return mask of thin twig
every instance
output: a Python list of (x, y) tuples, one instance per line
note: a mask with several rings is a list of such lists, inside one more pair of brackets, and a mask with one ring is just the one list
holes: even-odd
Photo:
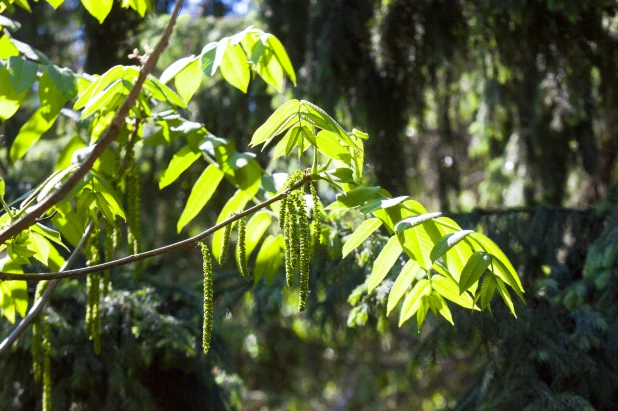
[(121, 130), (126, 118), (139, 95), (147, 77), (154, 67), (160, 55), (167, 45), (181, 7), (183, 0), (178, 0), (176, 4), (168, 24), (159, 42), (140, 71), (139, 75), (128, 96), (118, 111), (104, 137), (100, 139), (93, 149), (90, 155), (59, 189), (55, 191), (35, 206), (30, 209), (28, 213), (5, 229), (0, 232), (0, 244), (4, 243), (11, 238), (35, 223), (37, 219), (66, 196), (77, 183), (83, 179), (92, 168), (95, 162), (103, 153), (108, 146), (114, 141)]
[(0, 272), (0, 280), (9, 281), (26, 281), (30, 280), (37, 281), (52, 279), (70, 278), (82, 276), (116, 267), (122, 266), (159, 255), (169, 253), (194, 244), (202, 240), (206, 237), (222, 228), (267, 206), (285, 197), (293, 191), (301, 187), (311, 179), (311, 175), (307, 174), (298, 182), (288, 189), (273, 197), (263, 202), (244, 211), (238, 213), (195, 236), (169, 245), (141, 253), (132, 255), (112, 261), (83, 268), (52, 273), (29, 273), (19, 274)]
[[(50, 299), (56, 287), (60, 281), (60, 279), (54, 279), (48, 283), (40, 298), (34, 302), (30, 310), (10, 334), (0, 344), (0, 355), (6, 353), (10, 347), (26, 329), (31, 322), (40, 314), (46, 304)], [(74, 264), (77, 259), (93, 228), (94, 224), (91, 222), (88, 226), (79, 242), (69, 257), (60, 269), (61, 272), (67, 269)]]

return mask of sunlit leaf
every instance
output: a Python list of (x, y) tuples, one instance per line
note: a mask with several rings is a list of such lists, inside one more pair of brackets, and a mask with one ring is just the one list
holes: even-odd
[(389, 293), (387, 305), (387, 317), (397, 305), (400, 300), (416, 278), (421, 270), (421, 267), (415, 261), (410, 259), (404, 266), (401, 271)]
[(201, 153), (192, 151), (189, 146), (184, 146), (174, 155), (165, 171), (163, 173), (159, 182), (159, 188), (162, 189), (172, 183), (186, 170), (201, 156)]
[(492, 257), (490, 254), (483, 252), (475, 252), (470, 258), (462, 271), (459, 281), (459, 287), (460, 293), (462, 293), (472, 286), (476, 282), (477, 282), (492, 262)]
[(445, 298), (465, 308), (476, 310), (480, 310), (473, 302), (473, 298), (467, 293), (460, 294), (458, 285), (452, 278), (448, 278), (441, 275), (432, 275), (432, 287)]
[(408, 320), (418, 311), (422, 301), (422, 297), (431, 294), (431, 287), (430, 282), (426, 279), (419, 279), (411, 291), (407, 293), (406, 298), (404, 299), (400, 313), (399, 326), (403, 325)]
[(383, 224), (378, 218), (371, 218), (364, 221), (354, 232), (347, 240), (343, 247), (342, 252), (342, 257), (344, 258), (364, 241), (377, 229)]
[(393, 266), (403, 251), (401, 246), (396, 236), (392, 236), (388, 241), (374, 262), (371, 274), (367, 281), (368, 293), (372, 292), (383, 280)]
[(177, 224), (177, 228), (178, 232), (192, 220), (206, 205), (216, 190), (224, 175), (225, 174), (214, 165), (209, 165), (203, 172), (193, 186), (185, 207), (181, 215)]

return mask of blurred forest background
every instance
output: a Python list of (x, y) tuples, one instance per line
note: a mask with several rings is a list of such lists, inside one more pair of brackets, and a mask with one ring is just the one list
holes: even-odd
[[(441, 210), (465, 228), (477, 228), (496, 240), (514, 262), (526, 291), (526, 305), (516, 302), (517, 320), (499, 303), (491, 314), (453, 310), (456, 326), (431, 318), (419, 335), (413, 322), (398, 329), (395, 318), (384, 317), (388, 282), (369, 297), (356, 288), (363, 283), (384, 239), (377, 237), (341, 261), (341, 245), (358, 221), (351, 213), (329, 220), (330, 240), (313, 262), (307, 313), (297, 314), (295, 293), (284, 288), (283, 274), (253, 287), (238, 275), (233, 264), (215, 273), (216, 313), (213, 346), (208, 356), (201, 355), (201, 258), (196, 249), (148, 260), (142, 280), (134, 282), (120, 270), (114, 274), (114, 291), (103, 304), (103, 351), (96, 357), (82, 327), (85, 294), (79, 280), (65, 280), (52, 301), (54, 409), (365, 409), (618, 410), (618, 190), (615, 184), (618, 156), (618, 3), (614, 0), (192, 0), (186, 4), (169, 47), (160, 60), (156, 75), (180, 57), (198, 53), (205, 44), (254, 25), (280, 37), (298, 74), (298, 88), (288, 86), (281, 96), (261, 81), (253, 81), (247, 96), (217, 78), (206, 80), (190, 105), (190, 120), (204, 123), (211, 133), (235, 140), (239, 148), (245, 147), (250, 137), (280, 103), (292, 97), (308, 99), (333, 114), (348, 129), (356, 127), (369, 133), (367, 178), (397, 195), (410, 194), (433, 211)], [(66, 1), (56, 13), (46, 2), (34, 3), (32, 14), (20, 10), (12, 17), (23, 24), (14, 37), (43, 51), (55, 64), (96, 75), (117, 64), (132, 64), (127, 56), (137, 47), (153, 46), (167, 21), (172, 1), (156, 1), (157, 15), (144, 19), (116, 4), (109, 18), (100, 26), (76, 1)], [(157, 175), (176, 150), (144, 145), (141, 149), (144, 250), (179, 240), (175, 225), (190, 188), (202, 171), (196, 164), (175, 183), (160, 192)], [(68, 115), (15, 165), (8, 161), (8, 146), (31, 112), (23, 110), (1, 126), (0, 172), (16, 198), (51, 173), (62, 150), (80, 131)], [(31, 409), (40, 406), (40, 389), (32, 380), (28, 334), (11, 355), (0, 359), (0, 409)], [(209, 226), (233, 191), (222, 186), (207, 211), (192, 223), (191, 234)], [(296, 165), (257, 156), (268, 171), (293, 170)], [(326, 205), (335, 195), (322, 187), (321, 195)], [(10, 323), (0, 322), (0, 337), (9, 333)]]

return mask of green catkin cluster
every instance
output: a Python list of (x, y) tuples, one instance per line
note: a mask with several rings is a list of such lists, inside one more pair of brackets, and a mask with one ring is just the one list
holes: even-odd
[(309, 227), (306, 209), (306, 203), (304, 195), (304, 188), (301, 188), (297, 194), (296, 199), (298, 214), (299, 260), (300, 281), (299, 304), (299, 311), (303, 312), (306, 305), (306, 301), (309, 289), (309, 278), (310, 248)]
[[(89, 338), (93, 342), (95, 354), (100, 354), (101, 344), (100, 338), (101, 336), (100, 299), (100, 280), (101, 278), (99, 273), (94, 273), (87, 276), (86, 282), (87, 286), (87, 293), (88, 301), (86, 313), (86, 331)], [(98, 246), (98, 233), (94, 233), (90, 238), (87, 245), (86, 254), (88, 258), (87, 265), (95, 265), (100, 263), (101, 258)]]
[[(32, 335), (31, 352), (33, 359), (33, 370), (35, 381), (40, 382), (42, 365), (41, 361), (42, 347), (41, 320), (38, 316), (34, 321), (32, 327)], [(34, 302), (39, 300), (47, 284), (47, 280), (39, 282), (37, 285), (34, 298)]]
[[(225, 262), (229, 247), (232, 228), (232, 224), (229, 224), (224, 227), (223, 240), (221, 248), (221, 250), (218, 261), (219, 265), (223, 265)], [(228, 217), (231, 217), (235, 214), (231, 213)]]
[(241, 217), (238, 222), (238, 240), (237, 244), (238, 250), (238, 263), (241, 275), (246, 279), (250, 281), (250, 274), (249, 274), (247, 257), (246, 248), (246, 221), (244, 217)]
[(213, 290), (212, 265), (210, 252), (208, 248), (204, 243), (200, 243), (202, 251), (203, 267), (204, 310), (203, 329), (203, 350), (204, 354), (208, 353), (210, 347), (213, 321)]
[(51, 411), (51, 352), (50, 329), (50, 325), (46, 317), (43, 315), (43, 337), (42, 341), (43, 361), (43, 388), (42, 407), (43, 411)]
[(312, 215), (313, 219), (312, 224), (312, 236), (313, 240), (314, 252), (319, 247), (321, 238), (321, 218), (322, 206), (317, 193), (315, 186), (312, 181), (310, 184), (310, 189), (312, 197), (313, 206)]
[[(300, 251), (299, 246), (299, 241), (297, 223), (297, 219), (296, 202), (295, 197), (297, 193), (296, 191), (281, 199), (279, 215), (279, 224), (284, 234), (284, 250), (286, 277), (286, 285), (291, 286), (293, 282), (293, 277), (298, 261), (298, 255)], [(284, 186), (284, 190), (288, 190), (295, 184), (303, 178), (304, 174), (300, 171), (296, 171), (289, 176)]]
[[(127, 177), (128, 215), (128, 234), (127, 238), (129, 246), (129, 252), (132, 254), (139, 254), (141, 247), (141, 192), (140, 173), (133, 159), (133, 163), (129, 169)], [(141, 270), (141, 260), (134, 263), (134, 280), (139, 277)]]

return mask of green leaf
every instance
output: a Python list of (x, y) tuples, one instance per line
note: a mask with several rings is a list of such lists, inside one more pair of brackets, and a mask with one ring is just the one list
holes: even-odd
[(47, 71), (53, 83), (59, 91), (63, 94), (66, 101), (72, 100), (77, 94), (78, 90), (76, 78), (75, 74), (71, 70), (67, 68), (59, 68), (51, 64), (47, 66)]
[[(218, 224), (229, 218), (232, 213), (236, 213), (242, 211), (246, 205), (251, 199), (252, 197), (248, 195), (242, 190), (237, 190), (235, 194), (228, 200), (218, 217), (217, 224)], [(223, 234), (224, 230), (220, 229), (214, 233), (212, 244), (212, 253), (214, 258), (218, 260), (219, 258), (223, 241)]]
[[(381, 188), (377, 186), (372, 187), (358, 187), (351, 190), (345, 193), (337, 194), (336, 199), (336, 204), (340, 204), (347, 208), (351, 208), (363, 204), (377, 193)], [(325, 209), (330, 209), (330, 205)]]
[(283, 69), (275, 57), (271, 47), (266, 47), (262, 41), (256, 41), (251, 49), (251, 59), (255, 66), (255, 70), (266, 83), (272, 86), (280, 92), (283, 85)]
[(14, 45), (9, 36), (5, 35), (0, 38), (0, 59), (8, 59), (14, 56), (19, 56), (19, 52), (18, 48)]
[[(193, 56), (182, 58), (176, 61), (166, 69), (164, 71), (159, 78), (159, 80), (162, 84), (166, 84), (188, 65), (194, 61), (197, 57)], [(199, 60), (199, 56), (197, 59)]]
[(420, 279), (413, 288), (406, 296), (402, 305), (402, 308), (400, 312), (399, 325), (400, 327), (417, 312), (422, 302), (422, 297), (431, 294), (431, 287), (430, 282), (426, 279)]
[(358, 147), (357, 145), (336, 121), (331, 116), (318, 106), (308, 101), (303, 100), (301, 103), (302, 107), (301, 116), (303, 119), (308, 121), (312, 124), (322, 129), (331, 131), (337, 134), (338, 137), (345, 143), (351, 147)]
[(26, 90), (30, 89), (36, 79), (38, 65), (32, 61), (24, 60), (20, 57), (12, 56), (7, 60), (7, 69), (9, 74), (9, 78), (16, 93), (20, 93)]
[(57, 9), (60, 5), (64, 3), (65, 0), (45, 0), (55, 9)]
[(452, 325), (454, 325), (451, 312), (446, 302), (440, 294), (434, 290), (431, 294), (430, 299), (430, 304)]
[(345, 258), (348, 254), (362, 243), (366, 239), (377, 229), (383, 224), (378, 218), (371, 218), (364, 221), (354, 232), (347, 240), (343, 247), (342, 252), (342, 257)]
[(421, 267), (414, 260), (410, 259), (404, 266), (401, 271), (389, 293), (387, 308), (387, 317), (397, 305), (400, 300), (416, 278), (421, 270)]
[(193, 218), (195, 218), (208, 202), (216, 190), (224, 175), (225, 174), (214, 165), (211, 164), (205, 169), (196, 182), (192, 189), (184, 209), (177, 224), (177, 229), (179, 233)]
[(201, 156), (201, 152), (193, 152), (189, 146), (185, 146), (175, 154), (160, 179), (159, 184), (159, 188), (162, 189), (172, 183), (185, 171)]
[(252, 137), (250, 144), (253, 147), (269, 140), (286, 129), (287, 129), (286, 125), (291, 126), (291, 124), (287, 125), (290, 119), (297, 116), (300, 105), (300, 101), (294, 99), (285, 103), (281, 106), (269, 117), (265, 123), (256, 130)]
[(296, 78), (294, 70), (290, 60), (287, 53), (285, 49), (281, 43), (276, 37), (272, 35), (268, 35), (267, 40), (267, 44), (272, 50), (274, 56), (283, 70), (290, 79), (296, 87)]
[(370, 293), (380, 284), (399, 257), (403, 250), (396, 236), (392, 236), (389, 240), (376, 259), (373, 266), (371, 274), (367, 281), (368, 292)]
[(423, 296), (420, 300), (420, 304), (416, 314), (417, 314), (417, 330), (420, 334), (420, 329), (426, 318), (427, 313), (430, 307), (429, 302), (429, 296)]
[(415, 227), (425, 222), (433, 219), (440, 216), (442, 214), (439, 212), (434, 212), (432, 213), (428, 213), (406, 218), (398, 222), (394, 227), (396, 232), (401, 232)]
[(208, 75), (211, 78), (214, 74), (212, 70), (214, 63), (215, 58), (218, 44), (217, 42), (211, 42), (204, 47), (199, 57), (201, 62), (201, 68), (204, 74)]
[(245, 53), (240, 45), (228, 45), (226, 49), (224, 57), (220, 64), (220, 70), (226, 81), (246, 94), (250, 79), (250, 66)]
[(90, 172), (95, 178), (93, 181), (93, 187), (97, 193), (102, 195), (109, 206), (112, 213), (125, 220), (126, 220), (126, 215), (122, 207), (120, 198), (116, 192), (113, 187), (102, 175), (92, 169)]
[(66, 216), (59, 213), (56, 214), (52, 220), (55, 226), (60, 232), (62, 235), (71, 245), (76, 246), (80, 240), (82, 234), (82, 228), (78, 221), (76, 213), (71, 211), (66, 214)]
[(61, 236), (59, 232), (52, 229), (41, 224), (42, 223), (38, 223), (32, 226), (31, 225), (31, 230), (44, 236), (49, 240), (63, 247), (68, 251), (70, 250), (62, 243)]
[(5, 195), (5, 184), (4, 180), (0, 177), (0, 197), (4, 197)]
[[(148, 75), (146, 82), (145, 80), (143, 90), (149, 93), (154, 98), (160, 101), (165, 101), (172, 105), (182, 108), (187, 108), (186, 104), (179, 95), (175, 93), (172, 89), (160, 82), (157, 78), (152, 75)], [(125, 71), (133, 71), (136, 78), (139, 74), (139, 70), (134, 67), (126, 67)], [(127, 89), (131, 89), (130, 85)]]
[(437, 274), (432, 276), (431, 280), (433, 289), (440, 293), (445, 298), (465, 308), (476, 310), (480, 309), (474, 304), (473, 299), (468, 293), (460, 294), (458, 284), (451, 278), (450, 278)]
[(512, 287), (518, 296), (524, 301), (523, 295), (524, 291), (517, 273), (509, 260), (504, 253), (492, 240), (480, 233), (475, 233), (470, 237), (481, 247), (476, 251), (485, 251), (491, 254), (495, 257), (492, 266), (492, 272)]
[(517, 317), (515, 310), (514, 305), (506, 287), (504, 282), (499, 278), (495, 276), (496, 285), (497, 283), (497, 288), (505, 304), (509, 309), (514, 316), (516, 319)]
[(442, 237), (434, 247), (431, 252), (430, 257), (433, 262), (444, 255), (448, 251), (452, 248), (457, 246), (463, 239), (475, 231), (471, 230), (462, 230), (454, 233), (450, 233)]
[(319, 151), (331, 159), (340, 161), (349, 166), (352, 167), (352, 157), (349, 149), (343, 145), (337, 137), (337, 134), (327, 130), (321, 130), (316, 137), (317, 146)]
[(30, 244), (34, 244), (36, 253), (34, 257), (47, 267), (48, 264), (48, 260), (50, 252), (50, 244), (48, 240), (44, 236), (37, 232), (31, 230), (31, 234), (30, 237), (32, 240)]
[(496, 277), (492, 275), (486, 275), (483, 280), (481, 287), (480, 293), (481, 299), (481, 307), (484, 311), (490, 304), (492, 298), (496, 289), (497, 285)]
[(107, 222), (113, 226), (115, 226), (115, 219), (114, 214), (111, 209), (104, 195), (100, 193), (95, 193), (95, 199), (97, 207)]
[(283, 254), (279, 239), (269, 234), (264, 241), (255, 261), (254, 278), (256, 285), (265, 274), (268, 284), (281, 265), (283, 258)]
[(223, 60), (225, 55), (226, 50), (229, 44), (229, 37), (225, 37), (221, 39), (216, 43), (216, 49), (213, 60), (212, 64), (212, 68), (209, 76), (214, 76), (216, 72)]
[(109, 85), (110, 86), (93, 96), (91, 100), (87, 102), (81, 115), (82, 120), (99, 111), (113, 110), (116, 106), (120, 104), (119, 97), (129, 94), (129, 88), (130, 84), (127, 80), (117, 79)]
[[(245, 242), (247, 260), (249, 258), (264, 234), (272, 224), (272, 219), (269, 213), (264, 211), (254, 214), (247, 223), (246, 230), (246, 244)], [(239, 266), (239, 247), (236, 247), (236, 261)]]
[(396, 206), (409, 198), (408, 196), (402, 196), (398, 197), (392, 198), (385, 197), (373, 198), (369, 200), (358, 209), (363, 214), (367, 215), (368, 214), (373, 213), (378, 210), (381, 210)]
[(112, 8), (113, 4), (113, 0), (80, 0), (89, 13), (98, 20), (101, 25), (110, 12)]
[(35, 111), (29, 120), (22, 126), (11, 147), (10, 152), (11, 161), (14, 162), (22, 157), (41, 137), (46, 132), (52, 127), (66, 101), (64, 94), (56, 87), (47, 71), (41, 76), (38, 92), (41, 104), (39, 109)]
[(175, 77), (174, 80), (176, 89), (181, 98), (186, 102), (188, 102), (199, 88), (202, 80), (202, 73), (200, 60), (198, 58), (194, 58), (191, 62), (184, 67)]
[(124, 66), (118, 65), (109, 69), (108, 71), (92, 82), (80, 96), (74, 105), (74, 110), (78, 110), (85, 107), (92, 99), (109, 86), (116, 81), (121, 79), (124, 73)]
[[(460, 244), (460, 246), (452, 248), (446, 252), (446, 259), (443, 255), (443, 259), (451, 274), (458, 282), (461, 275), (462, 270), (474, 251), (473, 246), (468, 239), (464, 239), (465, 244)], [(441, 217), (436, 219), (435, 218), (436, 226), (442, 235), (460, 231), (461, 229), (457, 223), (451, 219), (446, 217)], [(476, 289), (476, 283), (471, 291), (474, 293)]]
[[(12, 117), (17, 111), (28, 90), (17, 93), (10, 80), (7, 68), (5, 66), (0, 68), (0, 120), (6, 120)], [(3, 41), (0, 38), (0, 43)]]
[(431, 251), (440, 237), (439, 233), (432, 221), (426, 221), (420, 224), (415, 225), (411, 228), (399, 232), (397, 235), (402, 246), (407, 255), (416, 260), (423, 269), (429, 270), (433, 263), (430, 258)]
[(479, 280), (482, 275), (492, 262), (492, 256), (485, 252), (475, 252), (470, 258), (462, 271), (459, 281), (459, 286), (460, 294), (467, 290), (475, 283)]

